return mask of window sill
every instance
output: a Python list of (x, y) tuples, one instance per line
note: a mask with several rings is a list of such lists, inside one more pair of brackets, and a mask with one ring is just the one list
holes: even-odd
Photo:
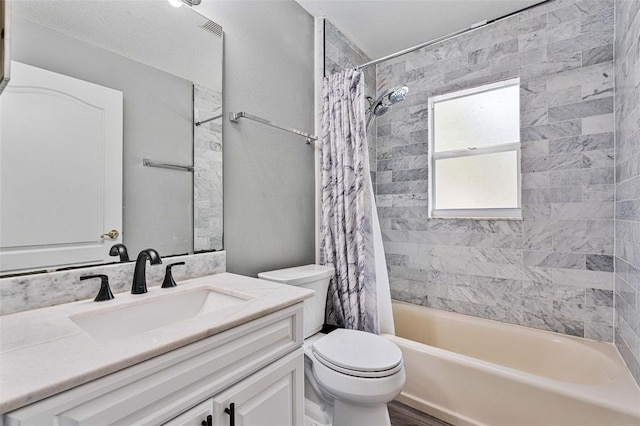
[(430, 220), (493, 220), (514, 221), (524, 221), (524, 218), (520, 217), (453, 217), (447, 216), (441, 217), (435, 216), (437, 217), (431, 217), (427, 218), (428, 222)]

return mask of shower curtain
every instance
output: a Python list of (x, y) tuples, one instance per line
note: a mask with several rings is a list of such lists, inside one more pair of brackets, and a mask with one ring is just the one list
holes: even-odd
[(370, 174), (365, 119), (364, 77), (361, 71), (348, 70), (325, 77), (323, 86), (322, 149), (321, 179), (322, 185), (322, 249), (325, 264), (334, 267), (335, 273), (329, 288), (327, 304), (327, 321), (349, 329), (356, 329), (378, 334), (394, 332), (388, 279)]

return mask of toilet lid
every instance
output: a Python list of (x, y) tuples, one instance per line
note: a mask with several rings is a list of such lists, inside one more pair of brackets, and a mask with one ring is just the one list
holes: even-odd
[(332, 369), (348, 374), (364, 377), (380, 377), (392, 374), (402, 366), (402, 354), (399, 348), (392, 342), (380, 336), (366, 332), (354, 330), (338, 329), (313, 343), (312, 347), (314, 353), (323, 364)]

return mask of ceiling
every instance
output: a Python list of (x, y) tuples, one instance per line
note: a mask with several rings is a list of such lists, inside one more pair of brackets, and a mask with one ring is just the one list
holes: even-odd
[(544, 0), (295, 0), (314, 17), (325, 17), (373, 60), (417, 45), (465, 28), (484, 20), (492, 20), (542, 2)]
[(212, 70), (219, 70), (222, 56), (222, 43), (220, 37), (204, 30), (202, 26), (210, 21), (189, 7), (173, 7), (166, 1), (151, 0), (137, 1), (126, 0), (94, 1), (28, 0), (30, 1), (13, 1), (11, 5), (12, 17), (22, 19), (88, 43), (191, 81), (197, 82), (218, 90), (222, 80), (219, 73), (213, 75)]

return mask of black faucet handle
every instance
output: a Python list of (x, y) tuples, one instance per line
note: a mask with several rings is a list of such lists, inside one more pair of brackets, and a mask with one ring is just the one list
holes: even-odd
[(120, 258), (120, 262), (126, 262), (130, 261), (130, 260), (126, 246), (123, 244), (119, 243), (114, 245), (110, 248), (109, 255), (112, 256), (119, 256)]
[(174, 266), (181, 265), (185, 265), (185, 262), (175, 262), (177, 263), (170, 264), (166, 266), (166, 271), (164, 280), (162, 285), (161, 288), (165, 288), (176, 287), (177, 285), (172, 275), (172, 267)]
[(103, 301), (110, 300), (115, 298), (110, 288), (108, 281), (108, 275), (99, 274), (93, 275), (81, 276), (79, 280), (83, 280), (95, 278), (101, 278), (101, 284), (100, 289), (94, 301), (98, 302)]

